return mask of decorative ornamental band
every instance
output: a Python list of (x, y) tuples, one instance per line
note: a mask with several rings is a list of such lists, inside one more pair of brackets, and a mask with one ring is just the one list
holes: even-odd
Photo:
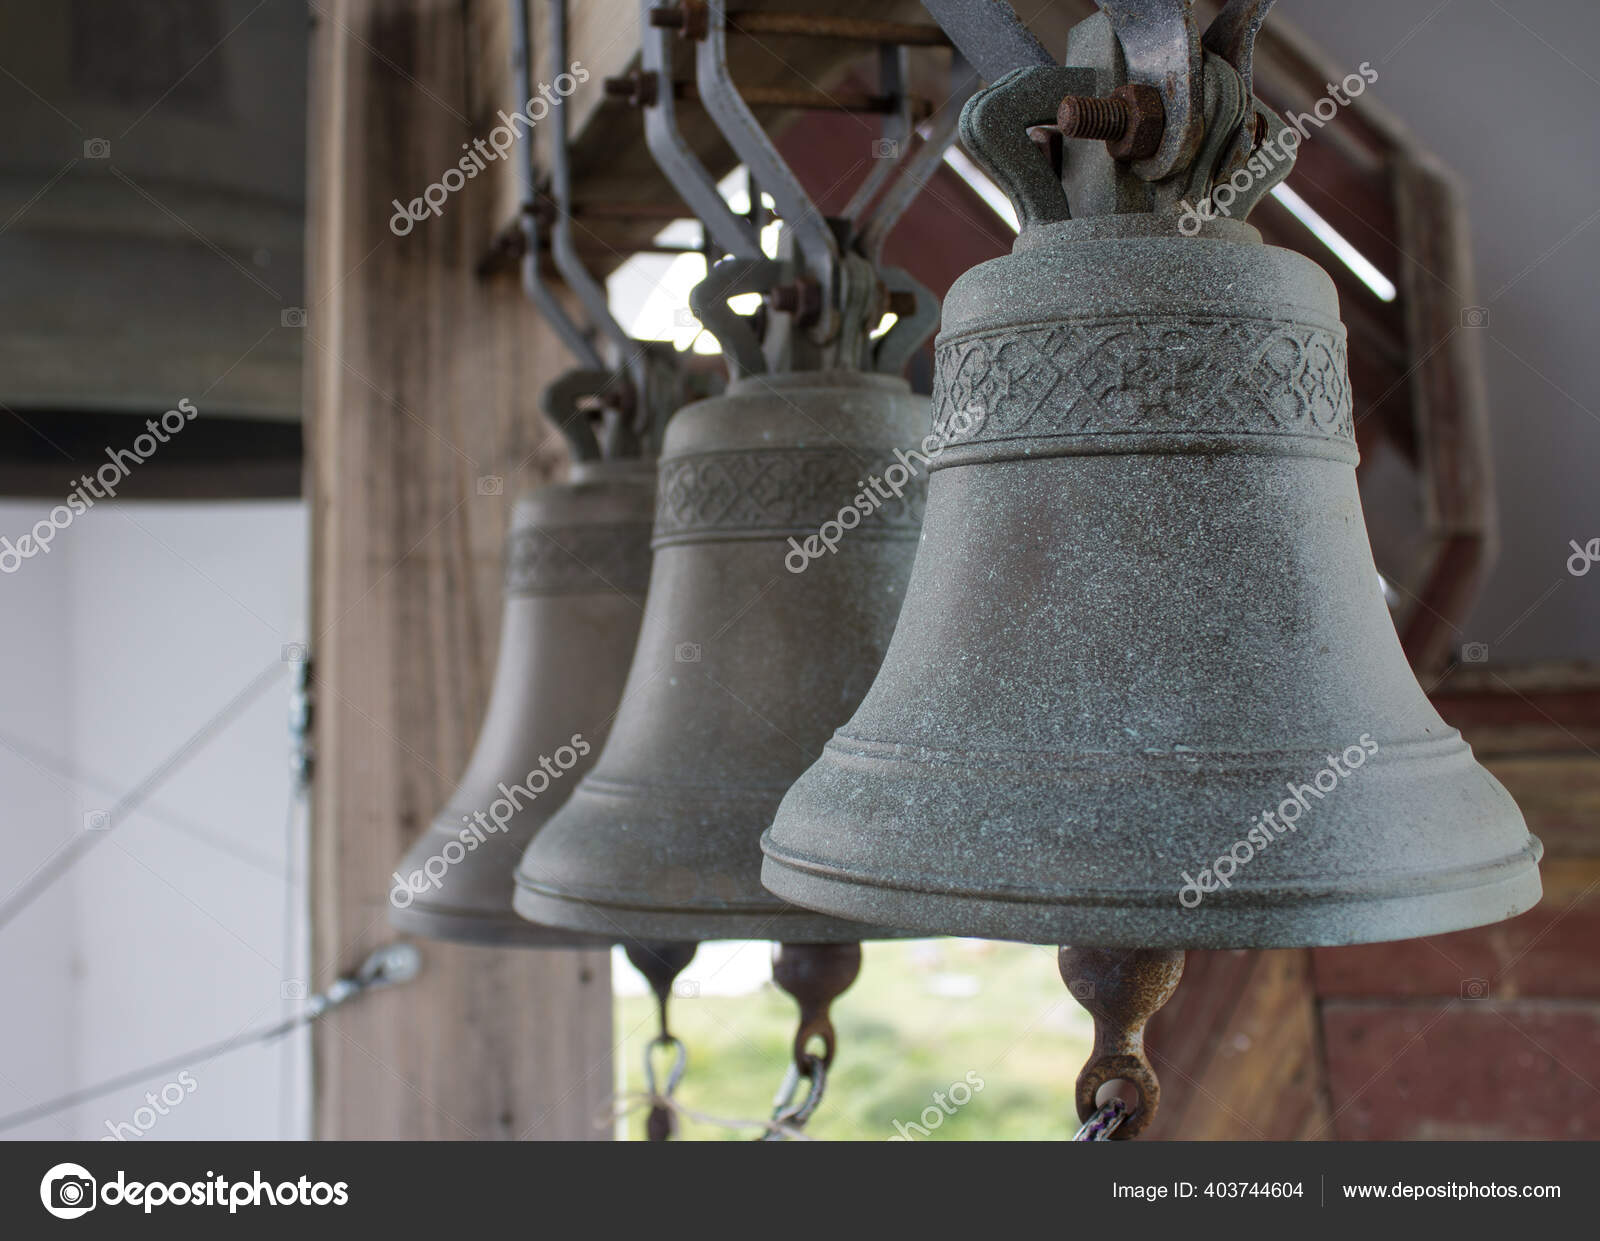
[[(707, 534), (717, 537), (779, 537), (810, 533), (848, 507), (872, 478), (896, 468), (907, 470), (899, 457), (913, 455), (910, 449), (865, 448), (855, 449), (797, 449), (714, 452), (661, 460), (654, 539), (659, 542)], [(859, 530), (884, 536), (917, 537), (925, 503), (926, 476), (909, 469), (911, 477), (860, 521)]]
[(1074, 320), (1024, 329), (996, 330), (945, 341), (938, 350), (932, 400), (936, 435), (958, 409), (983, 413), (980, 429), (963, 440), (968, 444), (1017, 439), (1046, 439), (1101, 435), (1262, 435), (1305, 436), (1355, 443), (1344, 334), (1309, 324), (1218, 316), (1145, 316)]
[(651, 569), (650, 527), (642, 522), (562, 527), (529, 527), (511, 531), (506, 548), (505, 594), (510, 595), (596, 593), (614, 592), (641, 599), (647, 588)]

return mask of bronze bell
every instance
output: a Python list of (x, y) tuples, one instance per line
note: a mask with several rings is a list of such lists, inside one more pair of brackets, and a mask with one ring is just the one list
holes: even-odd
[(654, 502), (655, 466), (649, 459), (579, 461), (567, 482), (540, 487), (518, 499), (508, 541), (501, 643), (487, 713), (466, 773), (430, 828), (413, 846), (393, 876), (390, 920), (397, 928), (433, 938), (530, 947), (603, 946), (612, 940), (529, 923), (512, 911), (512, 872), (522, 851), (596, 760), (616, 709), (640, 622), (649, 573), (649, 534)]
[(896, 377), (850, 369), (761, 374), (735, 380), (723, 395), (687, 406), (668, 423), (660, 464), (651, 589), (621, 708), (597, 764), (530, 845), (517, 872), (516, 910), (540, 922), (592, 932), (687, 940), (751, 938), (799, 941), (855, 940), (870, 930), (787, 905), (761, 887), (759, 839), (784, 793), (866, 691), (893, 629), (915, 549), (922, 508), (919, 467), (901, 462), (927, 436), (927, 404)]
[[(778, 896), (826, 913), (934, 933), (1139, 949), (1337, 945), (1435, 934), (1509, 918), (1539, 900), (1539, 848), (1510, 797), (1430, 704), (1405, 660), (1382, 597), (1358, 495), (1346, 345), (1334, 283), (1307, 257), (1263, 244), (1242, 213), (1288, 170), (1261, 153), (1285, 126), (1250, 96), (1248, 45), (1263, 6), (1231, 5), (1201, 51), (1187, 6), (1164, 5), (1178, 56), (1204, 57), (1204, 117), (1194, 114), (1193, 141), (1131, 155), (1081, 140), (1053, 172), (1027, 133), (1059, 119), (1068, 138), (1112, 138), (1072, 119), (1141, 64), (1151, 32), (1118, 27), (1130, 6), (1112, 6), (1074, 31), (1067, 65), (1019, 69), (975, 97), (961, 120), (966, 144), (1011, 192), (1024, 226), (1012, 253), (968, 271), (947, 294), (937, 349), (935, 431), (961, 416), (976, 426), (933, 461), (923, 536), (898, 628), (872, 690), (787, 795), (765, 839), (764, 883)], [(1191, 210), (1207, 194), (1234, 212)]]

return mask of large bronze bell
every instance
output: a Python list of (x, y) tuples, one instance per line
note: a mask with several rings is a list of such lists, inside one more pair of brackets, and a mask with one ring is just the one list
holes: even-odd
[[(917, 469), (901, 459), (927, 436), (928, 406), (899, 377), (832, 369), (757, 375), (735, 380), (724, 395), (690, 405), (669, 421), (661, 456), (651, 589), (621, 708), (598, 763), (528, 848), (517, 874), (516, 910), (539, 922), (594, 932), (675, 939), (760, 938), (794, 942), (856, 940), (869, 929), (786, 905), (761, 887), (759, 838), (787, 788), (867, 690), (894, 627), (915, 550), (922, 507)], [(802, 551), (826, 523), (834, 547), (808, 560)], [(834, 524), (846, 508), (859, 520), (848, 530)]]
[(518, 917), (512, 909), (512, 872), (527, 843), (573, 790), (599, 754), (618, 702), (639, 626), (649, 574), (649, 538), (654, 500), (654, 461), (627, 458), (575, 463), (569, 481), (539, 487), (518, 500), (509, 537), (500, 651), (482, 732), (460, 783), (432, 825), (407, 854), (393, 877), (391, 922), (401, 929), (434, 938), (535, 947), (602, 946), (611, 940), (538, 925)]
[(1242, 216), (1293, 163), (1285, 123), (1251, 96), (1250, 46), (1266, 5), (1232, 0), (1201, 41), (1192, 9), (1176, 0), (1123, 1), (1073, 29), (1064, 66), (1040, 50), (1029, 68), (999, 67), (962, 115), (962, 138), (1012, 196), (1023, 226), (1013, 252), (966, 273), (947, 294), (936, 352), (935, 435), (958, 418), (976, 427), (933, 462), (924, 532), (899, 626), (871, 692), (788, 794), (764, 840), (764, 881), (777, 896), (834, 915), (937, 933), (1145, 950), (1351, 944), (1433, 934), (1509, 918), (1539, 900), (1538, 845), (1509, 796), (1433, 709), (1407, 664), (1384, 605), (1359, 502), (1345, 336), (1333, 281), (1306, 257), (1264, 244)]
[(967, 272), (948, 293), (938, 349), (934, 432), (960, 410), (982, 409), (981, 428), (934, 461), (922, 543), (900, 624), (878, 678), (857, 712), (788, 794), (766, 839), (765, 883), (781, 897), (841, 916), (949, 934), (1143, 948), (1333, 945), (1433, 934), (1508, 918), (1539, 899), (1538, 847), (1509, 796), (1432, 708), (1406, 663), (1382, 598), (1358, 499), (1344, 335), (1332, 281), (1306, 257), (1264, 244), (1249, 225), (1217, 220), (1199, 240), (1150, 215), (1054, 223), (1023, 234), (1014, 253)]

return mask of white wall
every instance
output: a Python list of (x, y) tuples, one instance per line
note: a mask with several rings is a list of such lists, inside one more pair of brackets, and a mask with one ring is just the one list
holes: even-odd
[(1575, 579), (1565, 571), (1570, 539), (1583, 543), (1600, 535), (1594, 466), (1600, 455), (1600, 356), (1593, 343), (1595, 290), (1600, 287), (1600, 162), (1595, 159), (1594, 110), (1600, 90), (1600, 7), (1583, 0), (1346, 0), (1280, 0), (1269, 20), (1288, 20), (1316, 40), (1336, 67), (1370, 61), (1380, 76), (1371, 93), (1458, 175), (1465, 186), (1477, 272), (1476, 301), (1490, 311), (1482, 338), (1503, 546), (1487, 588), (1460, 637), (1489, 644), (1491, 661), (1593, 656), (1600, 627), (1600, 571)]
[[(0, 891), (7, 891), (54, 849), (85, 831), (85, 815), (111, 807), (168, 759), (265, 668), (276, 669), (265, 692), (110, 830), (70, 873), (0, 934), (0, 982), (15, 1018), (0, 1029), (0, 1114), (272, 1022), (295, 1009), (282, 984), (307, 977), (302, 821), (286, 836), (291, 789), (286, 708), (294, 667), (282, 662), (283, 646), (306, 638), (306, 523), (298, 501), (221, 504), (101, 504), (58, 535), (53, 550), (0, 579), (0, 777), (5, 813), (0, 820)], [(308, 1066), (303, 1036), (185, 1065), (184, 1099), (161, 1116), (148, 1109), (145, 1093), (179, 1081), (178, 1069), (0, 1137), (107, 1137), (106, 1122), (150, 1123), (146, 1140), (307, 1136)], [(0, 501), (0, 533), (14, 538), (42, 515), (38, 501)]]

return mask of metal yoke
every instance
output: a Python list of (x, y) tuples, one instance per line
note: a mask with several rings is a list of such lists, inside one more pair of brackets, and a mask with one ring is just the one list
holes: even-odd
[[(676, 129), (671, 32), (652, 18), (663, 12), (653, 0), (642, 0), (644, 41), (642, 57), (647, 140), (662, 169), (726, 256), (691, 295), (691, 309), (723, 346), (732, 374), (839, 368), (898, 373), (937, 324), (938, 300), (906, 272), (881, 264), (882, 247), (890, 231), (942, 158), (957, 129), (961, 106), (977, 82), (956, 55), (952, 76), (953, 94), (928, 122), (920, 145), (911, 141), (916, 131), (906, 88), (905, 46), (879, 43), (880, 94), (894, 104), (885, 114), (878, 162), (838, 217), (824, 217), (762, 129), (732, 79), (727, 60), (728, 21), (725, 0), (690, 0), (678, 25), (681, 37), (696, 41), (695, 94), (759, 187), (770, 194), (784, 226), (783, 255), (770, 259), (762, 252), (756, 228), (725, 205), (711, 177)], [(726, 305), (730, 296), (761, 292), (767, 305), (764, 323), (736, 313)], [(898, 320), (881, 338), (870, 334), (889, 309)]]

